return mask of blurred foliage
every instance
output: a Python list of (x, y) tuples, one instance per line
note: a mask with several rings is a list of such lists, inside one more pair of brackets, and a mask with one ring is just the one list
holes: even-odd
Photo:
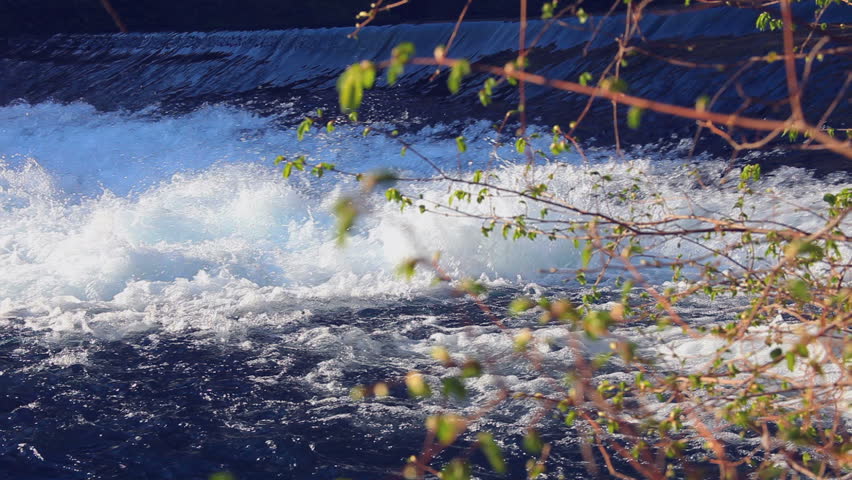
[[(415, 58), (415, 46), (404, 42), (395, 48), (389, 60), (354, 63), (341, 75), (338, 87), (342, 114), (359, 109), (380, 70), (385, 69), (394, 84), (411, 64), (438, 66), (450, 93), (473, 97), (488, 108), (501, 89), (519, 89), (518, 102), (495, 127), (502, 144), (510, 146), (522, 172), (508, 183), (488, 169), (471, 171), (443, 169), (392, 129), (366, 124), (364, 135), (382, 135), (435, 170), (432, 178), (407, 179), (389, 172), (342, 172), (306, 157), (292, 165), (355, 177), (362, 189), (336, 205), (341, 242), (369, 209), (379, 178), (388, 177), (394, 186), (384, 189), (384, 199), (406, 212), (464, 217), (481, 223), (481, 235), (501, 241), (563, 242), (575, 249), (577, 265), (548, 270), (576, 289), (576, 298), (524, 294), (503, 305), (494, 302), (484, 282), (446, 274), (439, 257), (406, 259), (396, 270), (403, 282), (424, 274), (469, 301), (511, 341), (512, 351), (501, 355), (522, 362), (554, 388), (540, 392), (516, 391), (501, 381), (500, 359), (438, 346), (431, 351), (436, 368), (372, 385), (353, 385), (351, 396), (357, 402), (387, 397), (390, 383), (404, 384), (411, 400), (443, 406), (425, 420), (425, 448), (399, 468), (403, 478), (470, 479), (478, 468), (507, 473), (506, 449), (525, 452), (527, 478), (547, 475), (554, 440), (539, 431), (544, 418), (556, 417), (565, 430), (560, 435), (580, 437), (581, 452), (590, 475), (599, 475), (601, 460), (610, 475), (622, 478), (667, 478), (700, 474), (734, 479), (746, 472), (759, 478), (807, 477), (840, 478), (852, 473), (852, 438), (848, 415), (852, 369), (852, 237), (848, 234), (852, 189), (842, 186), (823, 194), (823, 205), (797, 209), (801, 222), (792, 225), (779, 222), (765, 206), (789, 201), (772, 190), (759, 163), (731, 163), (719, 180), (707, 178), (696, 165), (682, 167), (691, 180), (672, 198), (660, 192), (658, 180), (625, 160), (625, 172), (600, 172), (583, 152), (583, 142), (572, 134), (584, 113), (566, 125), (554, 125), (546, 135), (528, 131), (523, 90), (527, 81), (606, 99), (611, 102), (618, 160), (618, 126), (646, 129), (645, 110), (697, 119), (700, 127), (725, 138), (735, 151), (766, 147), (783, 136), (803, 149), (822, 144), (852, 159), (852, 142), (837, 140), (834, 127), (807, 124), (797, 113), (796, 78), (787, 78), (790, 95), (783, 103), (790, 116), (770, 124), (729, 113), (724, 129), (716, 124), (712, 98), (702, 95), (688, 109), (627, 95), (631, 88), (618, 72), (629, 66), (627, 48), (619, 48), (608, 68), (580, 74), (576, 84), (531, 75), (526, 48), (503, 65), (474, 64), (468, 59), (452, 57), (452, 47), (438, 47), (430, 56)], [(497, 438), (477, 421), (508, 401), (534, 413), (521, 438)], [(553, 185), (561, 166), (590, 186), (598, 202), (592, 207), (579, 205)], [(559, 330), (571, 357), (558, 376), (543, 369), (541, 355), (552, 343), (538, 329)], [(547, 2), (539, 15), (555, 29), (563, 17), (576, 17), (580, 25), (594, 21), (578, 3)], [(700, 323), (683, 314), (680, 305), (691, 301), (725, 305), (715, 321)], [(714, 347), (696, 363), (688, 363), (665, 339), (665, 335)], [(733, 204), (723, 209), (677, 207), (681, 200), (694, 207), (693, 191), (727, 194)], [(765, 141), (740, 143), (729, 134), (739, 121), (753, 125)], [(471, 141), (459, 132), (449, 134), (448, 145), (460, 157), (472, 158)], [(768, 14), (759, 16), (756, 28), (778, 36), (792, 31)], [(434, 181), (447, 189), (445, 199), (425, 199), (417, 186)], [(797, 76), (795, 57), (812, 38), (796, 38), (803, 46), (786, 43), (783, 55)], [(473, 382), (486, 381), (498, 388), (488, 399), (472, 398)], [(323, 123), (307, 117), (296, 132), (300, 140), (319, 131)], [(616, 43), (623, 46), (641, 36), (630, 21)], [(759, 439), (754, 449), (743, 452), (731, 438)], [(632, 382), (600, 375), (614, 368), (633, 375)], [(746, 66), (778, 61), (778, 53), (768, 52)], [(454, 402), (472, 402), (477, 409), (465, 416)], [(653, 281), (647, 273), (670, 272), (666, 282)], [(585, 341), (608, 346), (594, 353), (584, 350)], [(814, 3), (814, 26), (828, 3)], [(632, 334), (659, 347), (641, 350)], [(444, 450), (453, 451), (452, 458), (435, 459)], [(814, 47), (815, 52), (831, 40), (826, 36)], [(704, 247), (694, 251), (679, 248), (685, 244)]]

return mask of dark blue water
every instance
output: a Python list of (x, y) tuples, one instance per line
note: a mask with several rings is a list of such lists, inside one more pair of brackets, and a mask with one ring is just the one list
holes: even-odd
[[(244, 479), (283, 478), (395, 478), (406, 458), (422, 447), (425, 412), (444, 407), (464, 407), (467, 402), (445, 400), (420, 402), (409, 399), (400, 379), (410, 367), (440, 373), (423, 355), (408, 350), (408, 344), (427, 341), (436, 331), (451, 331), (478, 323), (487, 331), (496, 331), (466, 302), (428, 298), (353, 310), (340, 308), (311, 317), (307, 335), (304, 326), (248, 328), (237, 338), (222, 339), (203, 331), (131, 335), (115, 342), (83, 337), (65, 339), (59, 344), (45, 342), (43, 336), (7, 327), (0, 338), (0, 453), (0, 468), (12, 478), (29, 479), (196, 479), (222, 470)], [(509, 463), (516, 475), (523, 472), (523, 457), (519, 452), (520, 435), (512, 432), (524, 407), (499, 408), (483, 426), (504, 432), (508, 453), (518, 455)], [(391, 396), (381, 400), (354, 401), (330, 384), (339, 381), (352, 386), (390, 380)], [(585, 472), (579, 462), (576, 440), (557, 439), (554, 458), (575, 459), (558, 467), (559, 472), (581, 479)], [(85, 362), (56, 362), (59, 356), (85, 352)], [(312, 344), (308, 338), (319, 334), (339, 337)], [(381, 351), (364, 354), (378, 343)], [(486, 468), (482, 470), (483, 479), (492, 477)]]

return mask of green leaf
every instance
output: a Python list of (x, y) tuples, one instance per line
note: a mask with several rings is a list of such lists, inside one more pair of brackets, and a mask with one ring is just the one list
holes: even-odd
[(487, 292), (487, 288), (480, 283), (470, 279), (463, 279), (459, 287), (460, 290), (471, 295), (475, 295), (476, 296), (484, 294)]
[(502, 474), (506, 472), (507, 468), (501, 450), (493, 438), (493, 435), (487, 432), (480, 432), (478, 435), (479, 446), (491, 467), (496, 473)]
[(576, 420), (578, 414), (577, 414), (576, 410), (572, 410), (568, 412), (569, 413), (565, 416), (564, 423), (568, 426), (573, 426)]
[(409, 280), (414, 276), (418, 259), (408, 259), (397, 266), (396, 271), (397, 275)]
[(591, 243), (587, 243), (581, 253), (581, 268), (586, 269), (589, 265), (593, 255), (593, 246)]
[(521, 137), (516, 140), (515, 147), (518, 153), (524, 153), (526, 148), (527, 142), (525, 138)]
[(580, 75), (579, 79), (579, 83), (584, 86), (587, 86), (589, 82), (593, 80), (593, 78), (592, 74), (588, 72), (585, 72)]
[(358, 214), (358, 211), (352, 199), (343, 196), (334, 206), (333, 212), (337, 219), (337, 240), (339, 245), (343, 245), (345, 242), (346, 236), (354, 224)]
[(404, 72), (404, 67), (400, 64), (391, 63), (387, 70), (387, 81), (390, 86), (395, 85), (398, 79)]
[(553, 16), (553, 12), (554, 8), (552, 4), (548, 2), (546, 2), (542, 5), (542, 9), (541, 18), (542, 20), (546, 20), (552, 18)]
[(288, 178), (291, 176), (292, 170), (293, 165), (292, 162), (288, 162), (285, 166), (282, 173), (284, 178)]
[(361, 105), (363, 98), (363, 90), (371, 88), (374, 84), (376, 75), (374, 63), (367, 61), (362, 62), (349, 66), (338, 79), (337, 86), (340, 107), (343, 112), (348, 112), (357, 110)]
[(404, 73), (404, 65), (408, 63), (415, 52), (414, 44), (407, 41), (396, 46), (392, 51), (390, 62), (387, 72), (387, 78), (389, 85), (394, 85), (397, 81), (399, 76)]
[(742, 170), (740, 176), (740, 180), (746, 180), (759, 181), (761, 173), (761, 168), (759, 164), (751, 164), (749, 165), (745, 165)]
[(792, 297), (799, 302), (804, 303), (810, 301), (811, 297), (810, 289), (808, 284), (804, 281), (800, 279), (791, 280), (788, 284), (788, 288)]
[(786, 130), (781, 134), (787, 137), (790, 142), (794, 142), (798, 139), (799, 133), (797, 130), (793, 129), (788, 129), (790, 130)]
[(461, 374), (463, 378), (473, 378), (478, 377), (482, 375), (482, 366), (477, 360), (469, 359), (462, 365)]
[(496, 86), (497, 82), (493, 77), (490, 77), (485, 80), (484, 84), (483, 89), (487, 94), (490, 97), (493, 93), (493, 88)]
[(525, 352), (530, 342), (533, 338), (532, 331), (527, 328), (523, 328), (514, 338), (514, 350), (517, 352)]
[(471, 73), (470, 63), (466, 60), (459, 60), (453, 64), (447, 82), (448, 88), (452, 94), (456, 94), (460, 89), (463, 78)]
[(509, 306), (509, 310), (510, 314), (515, 315), (519, 314), (532, 308), (536, 306), (536, 303), (528, 297), (520, 297), (515, 299), (511, 302)]
[(523, 448), (529, 453), (533, 455), (537, 455), (541, 453), (543, 446), (543, 442), (540, 436), (536, 430), (530, 429), (524, 437), (523, 440)]
[(424, 397), (431, 394), (431, 390), (429, 386), (425, 381), (422, 375), (419, 372), (413, 371), (406, 374), (405, 381), (409, 394), (413, 397)]
[(341, 110), (345, 112), (350, 111), (357, 110), (362, 102), (363, 96), (363, 85), (361, 79), (360, 65), (355, 65), (348, 68), (339, 79), (337, 84), (337, 88), (339, 95), (339, 102)]
[(458, 136), (456, 139), (457, 148), (459, 152), (463, 153), (467, 151), (467, 145), (464, 136)]
[(390, 170), (379, 170), (365, 174), (361, 174), (358, 180), (362, 182), (363, 188), (367, 191), (371, 191), (378, 186), (383, 185), (394, 184), (398, 179), (397, 174)]
[(601, 87), (606, 90), (616, 93), (625, 93), (628, 89), (628, 85), (626, 81), (620, 78), (612, 77), (612, 76), (605, 79), (601, 82)]
[(600, 311), (590, 311), (583, 320), (583, 327), (588, 336), (592, 338), (597, 338), (608, 334), (608, 329), (611, 323), (612, 319), (608, 312)]
[(756, 20), (756, 27), (758, 30), (765, 31), (771, 19), (770, 13), (766, 12), (762, 12)]
[(527, 478), (530, 480), (534, 480), (538, 478), (545, 473), (546, 469), (545, 465), (540, 462), (536, 462), (531, 459), (527, 461), (527, 472), (528, 470)]
[(466, 399), (467, 395), (466, 388), (460, 379), (456, 377), (449, 377), (442, 380), (443, 389), (442, 390), (443, 395), (447, 397), (452, 396), (460, 400)]
[(445, 347), (441, 346), (436, 346), (431, 349), (431, 354), (434, 359), (439, 361), (446, 366), (452, 365), (452, 358), (449, 352)]
[(371, 62), (361, 62), (361, 86), (365, 89), (369, 89), (373, 87), (375, 83), (376, 75), (375, 65)]
[(427, 427), (431, 430), (435, 432), (436, 437), (441, 445), (446, 446), (451, 445), (462, 431), (465, 429), (465, 423), (463, 419), (455, 415), (441, 415), (436, 417), (431, 417), (427, 419)]
[(478, 93), (478, 97), (480, 101), (481, 104), (486, 107), (491, 104), (492, 101), (490, 95), (489, 95), (484, 91), (486, 90), (480, 90)]
[(306, 159), (307, 158), (303, 155), (299, 155), (293, 162), (291, 162), (296, 169), (300, 171), (304, 171), (304, 167)]
[(468, 463), (460, 459), (453, 459), (444, 468), (441, 472), (440, 480), (470, 480), (470, 467)]
[(628, 111), (627, 119), (628, 127), (635, 130), (639, 128), (641, 123), (641, 118), (643, 111), (643, 109), (633, 106)]
[(299, 141), (303, 140), (305, 134), (309, 132), (310, 129), (313, 124), (313, 120), (309, 118), (305, 118), (300, 124), (297, 130), (297, 137)]
[(415, 47), (413, 43), (409, 42), (403, 42), (398, 45), (394, 48), (392, 52), (392, 56), (398, 59), (403, 62), (407, 62), (414, 56), (415, 52)]
[(335, 166), (336, 165), (324, 162), (321, 162), (312, 169), (311, 173), (318, 177), (322, 177), (325, 171), (330, 171), (334, 170)]
[(209, 480), (236, 480), (235, 476), (228, 472), (219, 472), (213, 474), (209, 476)]
[(564, 140), (560, 138), (560, 135), (556, 134), (553, 136), (553, 140), (550, 146), (550, 150), (554, 155), (558, 155), (567, 151), (570, 150), (570, 146)]
[(795, 370), (796, 358), (796, 356), (794, 352), (791, 351), (786, 353), (785, 357), (788, 370), (792, 372)]

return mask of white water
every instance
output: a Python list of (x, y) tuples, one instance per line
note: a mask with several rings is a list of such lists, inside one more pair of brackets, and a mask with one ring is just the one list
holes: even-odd
[[(503, 240), (498, 233), (484, 239), (478, 220), (452, 219), (409, 211), (403, 214), (377, 194), (360, 199), (369, 212), (357, 227), (346, 249), (336, 248), (334, 217), (328, 212), (336, 199), (358, 187), (337, 177), (310, 184), (302, 174), (285, 181), (270, 160), (277, 155), (306, 154), (354, 171), (392, 165), (423, 175), (430, 170), (411, 154), (401, 158), (397, 142), (376, 135), (363, 140), (357, 132), (343, 128), (331, 135), (315, 135), (298, 145), (293, 132), (275, 127), (274, 121), (234, 108), (206, 107), (185, 116), (159, 117), (149, 114), (99, 113), (86, 104), (47, 104), (0, 107), (0, 319), (21, 318), (32, 328), (88, 333), (114, 339), (141, 329), (220, 328), (237, 317), (243, 322), (279, 322), (294, 318), (313, 301), (348, 301), (353, 298), (393, 298), (424, 293), (431, 289), (429, 275), (421, 274), (408, 284), (394, 275), (395, 266), (407, 258), (442, 252), (442, 265), (454, 276), (482, 277), (501, 283), (554, 282), (561, 279), (540, 275), (539, 268), (577, 266), (578, 253), (566, 242)], [(673, 195), (693, 178), (677, 166), (683, 161), (683, 149), (649, 146), (631, 155), (632, 161), (607, 160), (608, 152), (594, 152), (598, 162), (593, 168), (576, 163), (555, 169), (554, 192), (585, 208), (595, 208), (599, 201), (588, 172), (592, 169), (613, 175), (617, 182), (626, 182), (631, 170), (646, 171), (650, 182), (681, 211), (730, 210), (737, 194), (731, 189), (692, 190), (691, 199)], [(802, 170), (784, 169), (760, 182), (760, 188), (776, 192), (756, 206), (760, 216), (808, 228), (818, 225), (816, 217), (799, 211), (796, 206), (820, 207), (823, 192), (838, 190), (839, 179), (817, 180)], [(453, 142), (431, 136), (448, 129), (440, 125), (411, 136), (420, 151), (447, 167), (482, 168), (490, 164), (505, 186), (520, 185), (521, 167), (506, 165), (513, 157), (511, 145), (492, 151), (484, 124), (466, 128), (471, 150), (459, 158)], [(428, 199), (446, 199), (449, 185), (435, 182), (413, 187)], [(479, 211), (522, 212), (514, 199), (483, 203)], [(696, 253), (695, 246), (657, 245), (663, 254)], [(704, 158), (701, 169), (718, 176), (724, 165)]]

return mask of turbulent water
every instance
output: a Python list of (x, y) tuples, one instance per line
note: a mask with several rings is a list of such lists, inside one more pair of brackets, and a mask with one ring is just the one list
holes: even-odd
[[(0, 471), (5, 479), (189, 479), (229, 470), (239, 478), (393, 478), (406, 457), (421, 449), (424, 417), (449, 405), (472, 412), (496, 390), (497, 377), (486, 376), (473, 382), (470, 402), (410, 401), (397, 380), (414, 368), (438, 377), (446, 371), (428, 358), (432, 346), (500, 361), (493, 368), (513, 389), (532, 392), (549, 389), (524, 360), (512, 357), (511, 334), (500, 333), (476, 308), (421, 273), (407, 283), (393, 273), (402, 260), (441, 251), (441, 264), (451, 276), (479, 278), (491, 288), (490, 299), (498, 308), (518, 293), (578, 296), (583, 290), (541, 270), (579, 265), (579, 254), (568, 244), (483, 238), (478, 221), (405, 213), (376, 195), (360, 199), (370, 213), (356, 227), (345, 249), (337, 248), (331, 205), (358, 187), (339, 176), (311, 182), (300, 175), (285, 181), (271, 160), (302, 153), (353, 172), (391, 166), (423, 176), (431, 171), (412, 154), (401, 158), (397, 141), (346, 127), (296, 142), (291, 120), (326, 104), (333, 75), (354, 59), (379, 55), (401, 39), (432, 42), (449, 34), (450, 25), (384, 27), (366, 31), (358, 48), (350, 48), (342, 30), (283, 32), (63, 37), (7, 40), (2, 61), (4, 106), (0, 107)], [(447, 125), (425, 109), (383, 112), (382, 125), (406, 127), (402, 136), (446, 169), (491, 169), (510, 187), (523, 170), (511, 146), (498, 146), (489, 122), (466, 117)], [(690, 142), (670, 139), (631, 149), (624, 161), (606, 146), (590, 149), (591, 165), (569, 156), (555, 171), (554, 192), (588, 208), (600, 204), (589, 171), (606, 171), (618, 180), (641, 170), (660, 192), (673, 194), (694, 180), (685, 168)], [(786, 167), (767, 176), (760, 185), (792, 203), (765, 200), (758, 208), (765, 216), (807, 228), (819, 223), (798, 208), (819, 205), (823, 193), (851, 183), (843, 173), (817, 177), (806, 170)], [(535, 413), (528, 403), (503, 406), (477, 425), (502, 432), (513, 472), (524, 472), (517, 439)], [(473, 58), (512, 48), (514, 24), (477, 24), (474, 31), (462, 30), (458, 50)], [(698, 21), (717, 21), (719, 36), (750, 32), (753, 17), (724, 20), (707, 16), (679, 22), (651, 17), (644, 33), (670, 39), (696, 31)], [(554, 446), (552, 475), (585, 476), (577, 438), (563, 429), (547, 433)], [(738, 196), (732, 188), (697, 189), (676, 208), (730, 209)], [(353, 386), (390, 379), (392, 396), (385, 400), (353, 401), (348, 394)], [(546, 369), (555, 372), (571, 357), (564, 343), (556, 342), (542, 352)], [(685, 308), (694, 322), (718, 321), (720, 307), (696, 304)], [(705, 154), (691, 161), (707, 175), (719, 178), (726, 162)], [(448, 185), (433, 181), (417, 187), (426, 199), (446, 198)], [(697, 362), (707, 347), (676, 339), (674, 349)], [(577, 46), (580, 37), (558, 40), (555, 33), (542, 41), (556, 49)], [(450, 138), (463, 133), (471, 147), (462, 160)], [(537, 328), (536, 337), (560, 339), (559, 328)], [(510, 332), (536, 323), (530, 318), (509, 321)], [(691, 247), (661, 246), (658, 252), (673, 255)], [(590, 355), (605, 347), (587, 341)], [(266, 97), (251, 92), (280, 88)]]

